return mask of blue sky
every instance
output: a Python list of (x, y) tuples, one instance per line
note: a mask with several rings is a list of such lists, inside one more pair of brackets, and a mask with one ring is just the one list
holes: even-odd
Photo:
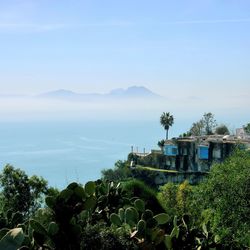
[[(133, 85), (143, 85), (164, 96), (175, 98), (176, 102), (194, 100), (205, 102), (208, 108), (211, 103), (239, 110), (246, 110), (250, 103), (250, 2), (246, 0), (194, 0), (184, 1), (153, 0), (100, 1), (32, 0), (12, 0), (8, 1), (0, 0), (0, 94), (34, 94), (56, 89), (70, 89), (77, 92), (107, 92), (113, 88), (126, 87)], [(204, 112), (208, 110), (203, 104)]]

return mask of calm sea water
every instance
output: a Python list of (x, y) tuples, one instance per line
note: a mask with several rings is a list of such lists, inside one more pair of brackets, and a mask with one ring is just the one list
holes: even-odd
[(30, 175), (36, 174), (43, 177), (49, 181), (49, 185), (56, 187), (61, 188), (73, 181), (84, 183), (89, 180), (95, 180), (101, 177), (101, 170), (105, 168), (112, 168), (117, 160), (125, 160), (131, 149), (132, 145), (140, 151), (145, 147), (147, 152), (153, 148), (157, 148), (157, 141), (163, 138), (165, 134), (157, 121), (125, 122), (107, 122), (95, 121), (91, 122), (76, 121), (72, 122), (32, 122), (0, 123), (0, 165), (2, 169), (8, 163), (17, 168), (20, 168)]

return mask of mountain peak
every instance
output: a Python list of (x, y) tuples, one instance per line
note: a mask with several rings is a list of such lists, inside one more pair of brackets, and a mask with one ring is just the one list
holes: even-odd
[(77, 95), (77, 94), (69, 90), (63, 89), (60, 89), (56, 90), (40, 94), (39, 97), (53, 98), (64, 97), (68, 97), (72, 96)]
[(151, 94), (155, 95), (154, 93), (145, 87), (143, 86), (132, 86), (126, 89), (127, 93), (142, 94), (146, 94), (153, 95)]
[(126, 89), (122, 89), (122, 88), (112, 90), (112, 91), (108, 94), (112, 96), (127, 97), (158, 97), (160, 96), (156, 94), (151, 91), (145, 87), (143, 86), (131, 86)]
[(101, 100), (105, 99), (107, 100), (110, 98), (141, 98), (159, 98), (160, 96), (154, 93), (145, 87), (143, 86), (132, 86), (125, 89), (120, 88), (111, 90), (108, 94), (86, 94), (76, 93), (72, 91), (63, 89), (60, 89), (48, 92), (38, 95), (38, 97), (43, 98), (58, 99), (73, 100), (77, 101), (92, 100)]

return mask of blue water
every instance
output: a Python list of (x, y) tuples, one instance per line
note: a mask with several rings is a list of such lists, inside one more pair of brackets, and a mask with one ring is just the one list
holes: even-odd
[(95, 180), (101, 177), (101, 170), (105, 168), (112, 168), (117, 160), (125, 160), (128, 154), (131, 150), (132, 145), (140, 151), (144, 148), (148, 151), (153, 148), (157, 148), (157, 142), (164, 137), (165, 133), (157, 121), (126, 122), (100, 121), (86, 122), (82, 121), (62, 122), (26, 122), (0, 123), (0, 165), (2, 169), (8, 163), (23, 170), (29, 175), (35, 174), (43, 177), (48, 180), (50, 186), (61, 188), (73, 181), (84, 183), (89, 180)]

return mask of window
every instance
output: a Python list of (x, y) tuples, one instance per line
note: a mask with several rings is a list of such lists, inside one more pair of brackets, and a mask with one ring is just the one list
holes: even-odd
[(173, 145), (165, 145), (164, 150), (164, 154), (168, 156), (176, 156), (178, 154), (178, 150), (177, 146)]
[(207, 146), (199, 146), (199, 159), (208, 159), (209, 157), (209, 147)]
[(177, 155), (177, 151), (178, 152), (177, 148), (172, 148), (172, 155)]

